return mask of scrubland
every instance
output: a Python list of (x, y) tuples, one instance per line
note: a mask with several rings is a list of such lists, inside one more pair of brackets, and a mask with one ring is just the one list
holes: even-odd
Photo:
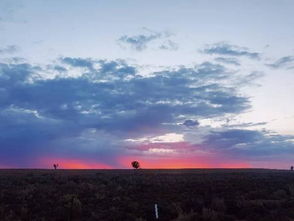
[(0, 221), (10, 220), (15, 221), (21, 220), (56, 221), (79, 220), (88, 221), (95, 220), (106, 221), (110, 220), (121, 221), (144, 221), (155, 220), (154, 209), (154, 204), (158, 203), (159, 215), (159, 220), (190, 221), (194, 220), (201, 221), (281, 221), (294, 220), (294, 171), (255, 169), (194, 169), (172, 170), (147, 170), (143, 169), (133, 170), (16, 170), (0, 170)]

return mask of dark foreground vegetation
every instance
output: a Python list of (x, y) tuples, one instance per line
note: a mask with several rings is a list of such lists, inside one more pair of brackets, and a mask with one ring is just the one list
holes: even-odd
[(219, 220), (226, 221), (236, 220), (243, 221), (281, 221), (294, 220), (294, 171), (268, 170), (215, 170), (210, 170), (0, 170), (0, 221), (36, 220), (45, 221), (50, 220), (54, 221), (81, 220), (95, 220), (106, 221), (110, 220), (123, 221), (135, 221), (155, 220), (154, 209), (154, 204), (158, 203), (159, 215), (159, 220), (167, 220), (188, 221), (192, 220), (203, 221), (215, 221)]

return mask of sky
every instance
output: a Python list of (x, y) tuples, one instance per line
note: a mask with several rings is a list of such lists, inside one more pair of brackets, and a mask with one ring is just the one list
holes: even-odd
[(290, 0), (185, 0), (181, 1), (173, 0), (110, 0), (106, 1), (96, 0), (0, 0), (0, 168), (52, 168), (53, 163), (58, 163), (62, 169), (130, 168), (130, 161), (138, 160), (143, 168), (270, 168), (287, 169), (294, 164), (294, 28), (294, 2)]

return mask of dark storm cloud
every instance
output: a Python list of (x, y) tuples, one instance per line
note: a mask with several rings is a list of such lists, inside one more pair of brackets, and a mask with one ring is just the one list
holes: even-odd
[[(44, 67), (36, 66), (26, 63), (13, 64), (5, 63), (0, 63), (0, 128), (1, 160), (17, 159), (21, 165), (27, 165), (32, 157), (43, 154), (56, 152), (64, 154), (81, 155), (90, 157), (97, 157), (93, 151), (100, 156), (104, 155), (115, 147), (120, 146), (120, 141), (131, 136), (142, 136), (151, 131), (161, 128), (162, 124), (175, 122), (178, 116), (187, 115), (202, 118), (222, 116), (228, 113), (238, 114), (250, 107), (248, 98), (238, 94), (237, 90), (226, 84), (233, 74), (222, 66), (208, 62), (192, 67), (181, 67), (153, 73), (146, 77), (142, 76), (136, 68), (121, 60), (109, 61), (66, 57), (61, 59), (58, 65), (49, 64)], [(57, 70), (68, 73), (47, 78), (45, 73)], [(101, 141), (102, 137), (112, 136), (110, 144), (105, 146), (106, 141)], [(94, 138), (90, 136), (92, 130), (96, 131)], [(187, 121), (186, 124), (192, 124), (196, 126), (196, 122)], [(92, 144), (85, 147), (85, 139)], [(123, 150), (117, 148), (114, 152), (118, 153)], [(88, 151), (89, 146), (93, 148)]]
[(279, 59), (275, 62), (270, 64), (267, 64), (268, 66), (276, 69), (281, 68), (293, 69), (294, 67), (294, 56), (287, 56), (283, 57)]
[(242, 47), (235, 45), (227, 44), (229, 43), (219, 42), (221, 43), (210, 44), (212, 45), (207, 45), (202, 51), (203, 53), (210, 54), (222, 55), (235, 56), (245, 56), (254, 59), (259, 59), (260, 55), (259, 53), (255, 52), (251, 52), (248, 48)]

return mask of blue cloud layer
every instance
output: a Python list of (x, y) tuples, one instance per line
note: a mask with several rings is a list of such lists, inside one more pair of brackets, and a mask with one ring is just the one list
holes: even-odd
[[(149, 73), (149, 75), (142, 75), (136, 67), (122, 60), (101, 60), (86, 58), (63, 57), (53, 63), (42, 66), (35, 65), (28, 63), (0, 63), (0, 139), (1, 149), (0, 160), (4, 163), (28, 167), (37, 156), (52, 154), (89, 159), (93, 158), (116, 165), (115, 157), (126, 152), (124, 140), (131, 138), (138, 138), (149, 134), (156, 135), (163, 133), (177, 132), (184, 126), (183, 134), (187, 130), (201, 130), (201, 126), (198, 121), (193, 119), (204, 119), (222, 117), (228, 114), (239, 114), (251, 108), (249, 98), (240, 94), (238, 90), (239, 82), (234, 84), (236, 76), (222, 65), (208, 62), (189, 67), (183, 66)], [(256, 150), (261, 155), (260, 149), (267, 145), (272, 150), (278, 150), (278, 146), (282, 146), (283, 151), (289, 151), (293, 145), (288, 141), (289, 137), (279, 137), (269, 136), (262, 131), (234, 130), (224, 126), (221, 131), (208, 130), (203, 138), (202, 147), (206, 149), (223, 150), (232, 154), (245, 153), (239, 150), (239, 146), (245, 145), (248, 150), (248, 155), (254, 155)], [(248, 82), (252, 74), (242, 77), (238, 76), (239, 81)]]
[[(127, 137), (129, 133), (141, 135), (146, 132), (141, 130), (160, 128), (163, 123), (174, 122), (179, 115), (192, 115), (198, 117), (208, 117), (219, 116), (229, 113), (239, 113), (249, 108), (248, 98), (239, 95), (221, 81), (227, 79), (230, 75), (223, 66), (210, 63), (206, 63), (189, 68), (185, 67), (153, 73), (147, 77), (141, 76), (137, 69), (120, 60), (112, 61), (62, 57), (58, 65), (36, 66), (27, 63), (13, 64), (1, 63), (0, 68), (1, 102), (0, 100), (1, 112), (0, 118), (1, 124), (1, 141), (2, 151), (7, 154), (16, 148), (19, 153), (30, 156), (32, 151), (28, 148), (44, 146), (53, 140), (68, 137), (76, 136), (89, 129), (99, 130), (122, 137)], [(53, 78), (46, 78), (41, 74), (56, 71), (68, 72), (68, 75), (58, 75)], [(70, 71), (79, 73), (79, 76), (72, 77)], [(34, 149), (34, 153), (39, 152)]]

